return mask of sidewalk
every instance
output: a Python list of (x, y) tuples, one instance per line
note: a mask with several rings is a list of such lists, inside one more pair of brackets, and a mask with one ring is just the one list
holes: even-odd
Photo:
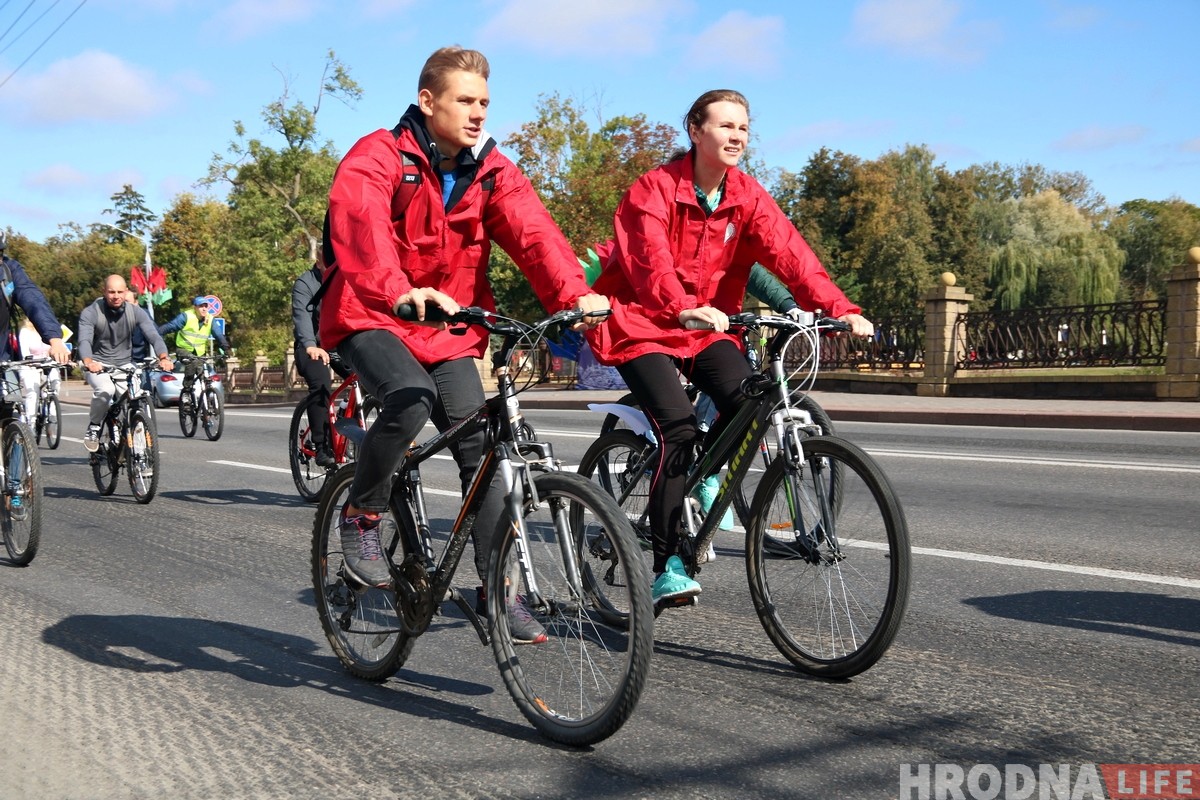
[[(1035, 428), (1069, 428), (1153, 431), (1200, 432), (1200, 403), (1177, 401), (1043, 400), (993, 398), (937, 398), (859, 393), (812, 392), (813, 396), (834, 420), (923, 424), (970, 425)], [(586, 409), (589, 403), (615, 402), (626, 392), (577, 390), (538, 386), (520, 394), (521, 405), (528, 409)], [(91, 391), (82, 380), (72, 379), (63, 382), (59, 398), (65, 403), (88, 405)]]

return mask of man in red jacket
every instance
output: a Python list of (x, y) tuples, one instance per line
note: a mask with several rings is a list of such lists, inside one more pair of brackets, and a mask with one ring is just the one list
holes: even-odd
[[(339, 165), (329, 196), (329, 237), (334, 265), (327, 276), (320, 323), (320, 342), (335, 348), (382, 407), (359, 452), (355, 477), (342, 513), (341, 534), (347, 571), (365, 586), (387, 587), (392, 579), (379, 532), (390, 494), (392, 477), (407, 448), (429, 418), (442, 430), (475, 410), (485, 399), (475, 360), (484, 356), (488, 334), (477, 327), (453, 336), (443, 324), (423, 323), (426, 303), (451, 314), (468, 305), (496, 308), (486, 276), (491, 240), (499, 244), (523, 271), (546, 308), (553, 311), (573, 306), (585, 311), (608, 309), (608, 300), (590, 291), (577, 258), (528, 181), (483, 129), (489, 103), (487, 59), (476, 51), (447, 46), (432, 54), (420, 73), (417, 104), (409, 107), (394, 130), (379, 130), (357, 141)], [(483, 454), (483, 431), (454, 452), (465, 491)], [(546, 639), (542, 628), (519, 603), (508, 611), (515, 639), (536, 643)], [(485, 577), (492, 531), (475, 529), (475, 564), (481, 579)], [(493, 486), (478, 519), (495, 520), (501, 516), (501, 498)], [(398, 305), (413, 304), (422, 323), (403, 322), (395, 316)]]

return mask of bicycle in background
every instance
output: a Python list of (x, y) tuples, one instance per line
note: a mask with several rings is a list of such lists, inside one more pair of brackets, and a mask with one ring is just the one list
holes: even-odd
[[(747, 399), (717, 439), (700, 443), (686, 485), (687, 498), (700, 483), (729, 465), (706, 516), (691, 502), (684, 502), (680, 554), (690, 576), (698, 575), (705, 563), (722, 514), (735, 502), (763, 438), (772, 435), (776, 451), (749, 504), (744, 554), (751, 597), (763, 627), (780, 652), (801, 671), (821, 677), (848, 678), (870, 668), (887, 650), (901, 625), (909, 590), (911, 555), (907, 525), (899, 500), (879, 465), (862, 449), (836, 436), (819, 435), (808, 415), (792, 405), (797, 391), (805, 392), (815, 378), (822, 334), (849, 328), (837, 320), (739, 314), (730, 316), (730, 325), (777, 331), (767, 344), (765, 368), (744, 381), (742, 389)], [(652, 539), (647, 517), (650, 485), (659, 456), (657, 442), (628, 430), (614, 430), (597, 438), (581, 460), (579, 471), (616, 498), (644, 542)], [(784, 354), (794, 342), (800, 352), (798, 371), (787, 374)], [(691, 597), (661, 603), (656, 609), (695, 602)], [(603, 554), (604, 541), (596, 541), (590, 547)]]
[(138, 504), (148, 504), (156, 494), (159, 477), (159, 450), (156, 426), (151, 410), (153, 402), (150, 393), (145, 390), (142, 378), (144, 371), (156, 363), (156, 358), (125, 365), (102, 365), (102, 371), (113, 375), (118, 389), (101, 425), (98, 450), (90, 454), (89, 461), (97, 489), (102, 497), (113, 494), (122, 468), (126, 471), (131, 490)]
[(0, 529), (11, 563), (23, 567), (33, 560), (39, 548), (41, 535), (43, 488), (40, 459), (34, 434), (22, 418), (24, 411), (16, 370), (22, 367), (41, 366), (45, 358), (0, 362), (0, 380), (3, 386), (3, 396), (0, 404)]
[(48, 449), (53, 450), (58, 448), (61, 438), (61, 406), (58, 394), (59, 382), (50, 380), (49, 376), (52, 370), (66, 368), (54, 361), (48, 361), (36, 366), (42, 371), (38, 394), (35, 419), (30, 422), (36, 441), (40, 444), (44, 435)]
[[(395, 588), (378, 590), (358, 583), (344, 570), (338, 520), (355, 474), (355, 462), (341, 467), (328, 479), (314, 522), (312, 559), (314, 594), (322, 627), (342, 666), (358, 677), (381, 682), (399, 670), (446, 600), (453, 601), (474, 628), (482, 644), (490, 643), (505, 685), (522, 713), (542, 734), (555, 741), (576, 746), (595, 744), (616, 732), (633, 711), (647, 676), (654, 639), (650, 579), (629, 523), (611, 497), (579, 475), (561, 470), (549, 443), (525, 439), (516, 387), (508, 366), (498, 370), (498, 390), (476, 412), (408, 451), (396, 475), (382, 533)], [(481, 428), (488, 434), (485, 454), (448, 535), (434, 535), (420, 471), (425, 462)], [(496, 526), (487, 582), (487, 627), (465, 595), (451, 584), (475, 524)], [(549, 328), (572, 325), (583, 317), (578, 311), (563, 311), (531, 326), (476, 308), (466, 308), (449, 319), (428, 305), (425, 319), (482, 326), (490, 332), (525, 337), (530, 353)], [(517, 593), (547, 633), (546, 642), (517, 645), (506, 612)], [(498, 473), (505, 496), (505, 511), (498, 520), (477, 520), (484, 496)], [(597, 560), (586, 543), (603, 539), (612, 564)], [(600, 588), (599, 568), (606, 567), (610, 583)], [(505, 344), (505, 365), (514, 348)]]
[(188, 438), (194, 437), (198, 427), (202, 428), (210, 441), (216, 441), (222, 436), (225, 414), (224, 403), (216, 385), (221, 379), (216, 373), (214, 365), (215, 359), (211, 356), (190, 356), (182, 355), (179, 360), (187, 367), (197, 364), (203, 365), (198, 374), (193, 378), (190, 389), (185, 388), (181, 390), (179, 401), (179, 423), (183, 435)]
[[(370, 426), (379, 412), (379, 403), (362, 392), (356, 375), (350, 374), (327, 397), (324, 389), (315, 389), (299, 402), (293, 414), (289, 429), (289, 463), (294, 483), (301, 497), (307, 502), (317, 502), (328, 477), (338, 468), (354, 460), (356, 455), (357, 442)], [(326, 419), (326, 454), (333, 462), (323, 466), (319, 448), (313, 443), (308, 410), (315, 405), (320, 406)], [(336, 355), (331, 353), (331, 359), (336, 359)]]

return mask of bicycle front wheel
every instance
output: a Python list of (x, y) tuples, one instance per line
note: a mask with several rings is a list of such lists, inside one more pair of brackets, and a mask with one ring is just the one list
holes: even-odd
[[(542, 734), (555, 741), (576, 746), (595, 744), (616, 732), (634, 710), (646, 678), (653, 645), (653, 613), (650, 597), (651, 581), (627, 521), (609, 496), (577, 474), (546, 473), (534, 478), (539, 503), (524, 508), (528, 550), (524, 557), (534, 583), (527, 582), (513, 521), (507, 511), (496, 528), (489, 572), (488, 603), (493, 649), (503, 680), (521, 712)], [(579, 543), (602, 537), (614, 551), (614, 582), (604, 587), (606, 609), (598, 608), (585, 577)], [(526, 606), (548, 637), (544, 642), (523, 645), (511, 626), (515, 616), (508, 611), (517, 601)], [(621, 608), (623, 617), (614, 624), (609, 609)]]
[(290, 469), (294, 483), (300, 495), (306, 502), (315, 503), (319, 499), (328, 474), (325, 468), (315, 463), (316, 451), (311, 439), (311, 434), (308, 421), (308, 409), (314, 404), (319, 404), (319, 397), (310, 395), (299, 403), (294, 411), (290, 425), (288, 453)]
[[(339, 526), (341, 509), (347, 499), (354, 476), (354, 465), (350, 463), (331, 475), (315, 517), (311, 565), (315, 600), (321, 625), (334, 652), (346, 670), (357, 677), (373, 681), (383, 681), (395, 673), (403, 664), (412, 650), (416, 637), (406, 634), (398, 611), (396, 591), (363, 586), (345, 573)], [(386, 551), (398, 562), (402, 562), (406, 555), (395, 525), (396, 513), (393, 508), (389, 528), (393, 533), (382, 542)]]
[(225, 412), (223, 403), (219, 394), (215, 389), (208, 388), (203, 391), (201, 402), (201, 421), (206, 437), (211, 441), (217, 441), (222, 435), (225, 418)]
[(156, 494), (159, 475), (158, 441), (154, 420), (142, 409), (132, 411), (127, 444), (128, 454), (126, 467), (130, 488), (138, 504), (148, 504)]
[(52, 450), (57, 449), (61, 439), (60, 421), (61, 417), (61, 408), (59, 399), (55, 394), (43, 400), (43, 409), (41, 431), (45, 436), (47, 447)]
[(197, 400), (187, 389), (180, 394), (178, 412), (181, 431), (185, 437), (190, 438), (194, 437), (197, 430), (198, 418)]
[(24, 423), (14, 420), (5, 424), (0, 438), (5, 474), (5, 484), (3, 488), (3, 511), (0, 521), (5, 547), (12, 562), (22, 566), (31, 562), (37, 552), (40, 541), (42, 517), (42, 486), (41, 467), (33, 434)]
[[(803, 672), (826, 678), (848, 678), (873, 666), (891, 644), (900, 627), (908, 597), (911, 557), (906, 521), (900, 504), (881, 469), (864, 451), (843, 439), (815, 436), (803, 441), (804, 462), (794, 469), (785, 457), (774, 460), (756, 492), (746, 546), (749, 587), (755, 608), (768, 635), (779, 651)], [(830, 470), (840, 473), (837, 506), (830, 494)]]
[(97, 451), (90, 454), (89, 458), (95, 484), (100, 495), (105, 496), (113, 494), (117, 484), (120, 466), (121, 442), (118, 423), (111, 417), (107, 417), (103, 423), (99, 436), (99, 446)]

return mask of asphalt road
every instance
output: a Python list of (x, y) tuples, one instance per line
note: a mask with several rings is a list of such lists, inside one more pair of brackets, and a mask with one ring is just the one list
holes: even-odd
[[(614, 737), (590, 750), (560, 749), (537, 736), (503, 689), (493, 658), (462, 619), (450, 613), (420, 640), (399, 676), (377, 686), (345, 675), (323, 638), (312, 602), (308, 570), (313, 508), (298, 501), (286, 468), (287, 409), (231, 409), (221, 441), (183, 440), (171, 411), (161, 413), (163, 460), (160, 494), (148, 507), (135, 505), (124, 483), (110, 499), (97, 497), (80, 442), (83, 408), (66, 407), (66, 435), (59, 451), (42, 451), (48, 511), (42, 551), (27, 569), (0, 563), (0, 680), (0, 797), (688, 797), (884, 798), (901, 796), (901, 771), (922, 764), (1067, 764), (1195, 761), (1200, 740), (1195, 691), (1200, 668), (1199, 435), (845, 423), (839, 430), (877, 456), (905, 503), (917, 568), (908, 615), (894, 647), (874, 669), (848, 682), (825, 682), (800, 676), (775, 651), (752, 613), (736, 533), (718, 539), (719, 560), (704, 571), (702, 604), (658, 619), (652, 677), (632, 720)], [(585, 412), (544, 410), (528, 414), (566, 462), (576, 464), (600, 419)], [(428, 477), (436, 516), (451, 516), (455, 481), (450, 463), (438, 462)]]

